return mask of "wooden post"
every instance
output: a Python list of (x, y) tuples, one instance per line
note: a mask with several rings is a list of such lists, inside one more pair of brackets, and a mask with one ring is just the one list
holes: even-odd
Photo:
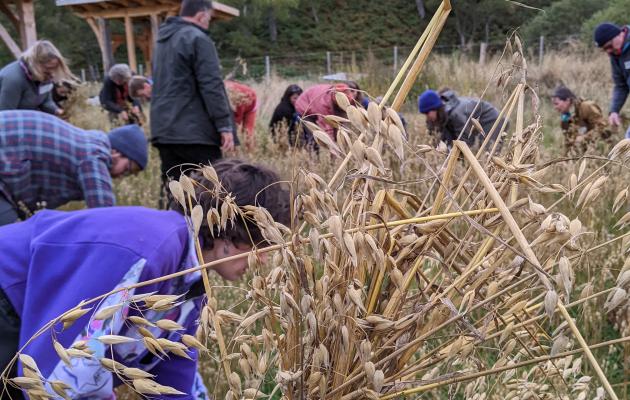
[(267, 83), (270, 82), (271, 74), (270, 58), (269, 56), (265, 56), (265, 69), (266, 73), (265, 74), (265, 78)]
[(328, 75), (330, 75), (332, 70), (332, 65), (331, 54), (328, 50), (326, 53), (326, 70)]
[(104, 76), (106, 75), (111, 67), (114, 63), (114, 59), (113, 54), (111, 36), (108, 21), (103, 18), (97, 18), (98, 27), (98, 31), (101, 38), (101, 49), (102, 55)]
[(12, 54), (16, 59), (20, 57), (21, 53), (21, 50), (17, 43), (15, 42), (9, 33), (4, 26), (0, 23), (0, 39), (2, 39)]
[(542, 65), (543, 60), (544, 56), (544, 36), (541, 35), (539, 39), (539, 65)]
[(398, 56), (398, 46), (394, 46), (393, 52), (393, 56), (394, 60), (393, 63), (393, 67), (394, 75), (397, 74), (398, 70), (398, 63), (399, 65)]
[(26, 50), (36, 42), (37, 38), (34, 9), (34, 4), (33, 0), (22, 0), (17, 3), (18, 10), (18, 14), (20, 18), (20, 32), (22, 44), (22, 49)]
[(82, 82), (86, 82), (86, 73), (85, 69), (82, 68), (81, 71), (81, 80)]
[(132, 19), (128, 16), (124, 17), (125, 27), (126, 44), (127, 48), (129, 65), (132, 70), (137, 73), (137, 62), (135, 46), (135, 40)]
[(159, 27), (159, 16), (156, 14), (150, 14), (150, 34), (149, 53), (145, 61), (147, 65), (147, 74), (152, 77), (153, 56), (154, 46), (157, 40)]
[(481, 41), (480, 46), (479, 65), (484, 65), (486, 61), (486, 57), (487, 47), (488, 46), (487, 42), (482, 42)]

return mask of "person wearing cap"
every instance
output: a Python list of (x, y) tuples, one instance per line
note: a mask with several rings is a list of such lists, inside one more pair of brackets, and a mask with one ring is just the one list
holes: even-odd
[(112, 178), (135, 174), (146, 167), (148, 158), (148, 143), (141, 128), (136, 125), (129, 125), (112, 130), (109, 134), (99, 131), (88, 131), (80, 129), (54, 116), (42, 112), (26, 110), (12, 110), (0, 112), (0, 204), (0, 226), (27, 218), (40, 208), (55, 208), (74, 200), (84, 200), (89, 208), (115, 206), (115, 198), (112, 187)]
[(629, 30), (628, 26), (621, 27), (608, 22), (597, 25), (594, 34), (594, 38), (596, 45), (608, 54), (612, 69), (612, 75), (614, 86), (609, 111), (609, 122), (612, 127), (617, 127), (621, 126), (620, 112), (630, 92), (630, 38), (628, 34)]
[[(305, 120), (315, 123), (336, 142), (336, 129), (326, 121), (325, 116), (332, 115), (345, 117), (346, 113), (338, 105), (336, 99), (336, 93), (343, 93), (348, 99), (351, 104), (357, 99), (357, 91), (352, 89), (345, 83), (339, 83), (335, 84), (320, 84), (310, 87), (301, 94), (296, 101), (295, 106), (297, 113)], [(305, 129), (305, 145), (315, 147), (311, 132)]]
[(289, 146), (294, 146), (298, 130), (296, 109), (295, 108), (295, 104), (298, 98), (303, 92), (302, 88), (295, 84), (290, 84), (285, 90), (280, 102), (275, 108), (269, 124), (271, 135), (274, 141), (276, 141), (282, 136), (287, 136)]
[[(453, 90), (444, 89), (439, 92), (432, 90), (427, 90), (418, 97), (418, 105), (420, 113), (425, 114), (429, 133), (439, 135), (439, 140), (445, 142), (450, 149), (454, 140), (463, 140), (471, 147), (480, 146), (484, 139), (483, 135), (490, 133), (491, 129), (499, 117), (499, 111), (491, 103), (475, 98), (458, 96)], [(505, 129), (503, 120), (493, 132), (490, 143), (495, 142), (501, 128)], [(470, 119), (475, 118), (483, 129), (483, 133), (479, 132)]]
[(607, 120), (604, 116), (600, 107), (593, 101), (577, 97), (571, 90), (564, 86), (559, 86), (554, 91), (552, 98), (552, 103), (555, 110), (561, 114), (561, 123), (565, 144), (565, 154), (582, 154), (587, 151), (589, 147), (594, 145), (604, 140), (610, 144), (614, 138)]

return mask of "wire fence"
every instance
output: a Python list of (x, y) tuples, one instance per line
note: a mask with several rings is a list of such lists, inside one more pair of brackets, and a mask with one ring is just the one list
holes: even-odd
[[(367, 48), (359, 50), (333, 51), (300, 52), (282, 55), (274, 55), (243, 58), (239, 57), (233, 58), (223, 57), (221, 61), (224, 75), (237, 79), (269, 79), (272, 74), (288, 78), (304, 78), (321, 77), (343, 73), (358, 75), (369, 66), (374, 65), (390, 69), (393, 75), (399, 69), (413, 48), (409, 46), (391, 46), (393, 47)], [(504, 50), (505, 41), (467, 43), (466, 45), (435, 45), (434, 54), (451, 54), (456, 53), (483, 63), (494, 55), (499, 54)], [(561, 50), (576, 43), (582, 43), (578, 36), (540, 36), (536, 43), (525, 43), (525, 48), (530, 59), (541, 63), (547, 52)], [(81, 76), (82, 80), (102, 80), (102, 69), (97, 65), (90, 65), (88, 69), (81, 69)], [(144, 65), (140, 64), (137, 73), (150, 76), (150, 71), (146, 71)]]

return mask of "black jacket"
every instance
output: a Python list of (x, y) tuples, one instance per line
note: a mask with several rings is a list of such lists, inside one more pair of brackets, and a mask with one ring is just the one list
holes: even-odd
[(178, 17), (171, 17), (160, 27), (153, 58), (153, 87), (151, 105), (151, 126), (152, 142), (157, 145), (166, 144), (197, 144), (221, 146), (220, 132), (234, 132), (232, 116), (221, 74), (218, 57), (214, 44), (208, 35), (207, 31)]
[(134, 106), (140, 106), (139, 102), (129, 96), (127, 85), (117, 85), (110, 77), (106, 77), (104, 81), (103, 86), (99, 94), (99, 99), (102, 107), (106, 110), (117, 115), (123, 111), (128, 111), (123, 104), (128, 102)]
[(293, 84), (286, 89), (280, 102), (277, 106), (274, 111), (269, 125), (272, 137), (276, 140), (276, 134), (278, 130), (283, 128), (289, 130), (287, 131), (289, 142), (293, 146), (297, 133), (297, 116), (295, 106), (291, 103), (291, 98), (294, 94), (298, 95), (302, 93), (302, 89), (298, 86)]

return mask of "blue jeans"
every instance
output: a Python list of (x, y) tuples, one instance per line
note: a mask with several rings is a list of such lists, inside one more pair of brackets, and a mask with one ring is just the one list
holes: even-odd
[(625, 134), (625, 137), (626, 139), (630, 139), (630, 127), (628, 127), (628, 129)]
[(18, 221), (18, 215), (17, 211), (11, 202), (9, 202), (0, 192), (0, 226), (10, 224)]
[[(20, 319), (9, 300), (2, 289), (0, 289), (0, 372), (3, 371), (19, 349)], [(5, 393), (2, 382), (0, 385), (0, 399), (4, 400), (11, 398), (14, 400), (19, 400), (24, 398), (21, 391), (8, 385)], [(9, 372), (9, 378), (17, 376), (17, 361)]]

